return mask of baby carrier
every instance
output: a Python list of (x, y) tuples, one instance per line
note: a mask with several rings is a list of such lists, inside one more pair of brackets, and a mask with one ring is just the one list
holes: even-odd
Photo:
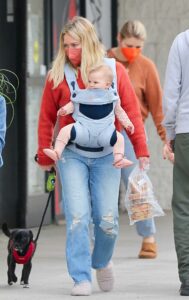
[(68, 64), (65, 65), (65, 77), (71, 93), (71, 100), (74, 105), (74, 110), (73, 117), (76, 122), (72, 128), (70, 142), (67, 147), (84, 156), (94, 158), (103, 156), (111, 153), (113, 147), (117, 140), (116, 130), (114, 125), (115, 119), (114, 108), (119, 98), (117, 92), (115, 59), (105, 59), (105, 63), (109, 65), (112, 69), (114, 77), (111, 87), (108, 89), (80, 89), (77, 83), (75, 74)]

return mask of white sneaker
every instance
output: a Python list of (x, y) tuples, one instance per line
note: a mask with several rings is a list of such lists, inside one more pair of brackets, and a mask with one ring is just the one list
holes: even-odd
[(108, 292), (112, 290), (114, 285), (114, 281), (113, 264), (111, 260), (106, 267), (101, 269), (97, 269), (96, 272), (96, 276), (98, 284), (101, 290), (105, 292)]
[(84, 281), (86, 282), (76, 283), (75, 284), (71, 292), (71, 295), (74, 296), (87, 296), (91, 295), (92, 291), (91, 283), (88, 281)]

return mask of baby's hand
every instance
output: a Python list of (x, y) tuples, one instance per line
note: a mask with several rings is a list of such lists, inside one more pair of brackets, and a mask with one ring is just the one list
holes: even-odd
[(134, 132), (134, 125), (131, 123), (129, 123), (126, 128), (127, 131), (131, 134), (135, 133)]
[(67, 113), (66, 109), (63, 107), (62, 107), (58, 110), (57, 115), (58, 116), (65, 116)]
[(74, 111), (74, 106), (72, 102), (70, 100), (70, 102), (60, 108), (57, 113), (57, 116), (64, 116), (70, 114), (72, 114)]

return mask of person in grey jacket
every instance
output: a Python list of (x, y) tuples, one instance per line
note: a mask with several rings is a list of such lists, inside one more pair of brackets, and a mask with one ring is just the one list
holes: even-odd
[(166, 129), (167, 141), (166, 145), (164, 147), (164, 157), (167, 156), (168, 151), (172, 151), (172, 156), (167, 158), (174, 162), (173, 175), (173, 189), (172, 206), (173, 212), (174, 234), (176, 253), (177, 253), (179, 277), (181, 282), (180, 293), (181, 296), (189, 296), (189, 29), (184, 32), (178, 34), (174, 40), (169, 53), (165, 79), (163, 101), (164, 117), (163, 124)]
[(5, 144), (5, 140), (6, 124), (6, 105), (4, 97), (3, 98), (0, 94), (0, 168), (3, 164), (2, 154), (2, 150)]

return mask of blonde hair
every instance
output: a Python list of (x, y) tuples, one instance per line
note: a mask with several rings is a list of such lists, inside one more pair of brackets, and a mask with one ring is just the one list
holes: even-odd
[(78, 40), (81, 44), (82, 52), (81, 63), (81, 67), (80, 65), (82, 79), (85, 84), (87, 84), (87, 72), (90, 67), (97, 63), (101, 63), (105, 54), (105, 50), (103, 46), (100, 42), (94, 27), (90, 21), (82, 17), (76, 16), (65, 25), (60, 35), (59, 45), (59, 49), (56, 57), (53, 63), (52, 68), (49, 73), (49, 80), (53, 80), (54, 88), (56, 88), (64, 78), (64, 66), (67, 61), (64, 47), (63, 42), (64, 44), (64, 38), (65, 34), (69, 34), (73, 39)]
[(143, 41), (145, 41), (147, 37), (147, 35), (145, 27), (141, 22), (137, 20), (132, 20), (134, 21), (127, 21), (122, 27), (120, 31), (120, 34), (123, 39), (127, 37), (127, 38), (132, 37), (139, 39)]
[(110, 83), (112, 83), (113, 79), (113, 73), (112, 69), (109, 65), (105, 64), (98, 64), (100, 65), (96, 65), (90, 68), (88, 72), (88, 76), (93, 73), (97, 72), (101, 72), (103, 74), (104, 78), (104, 80)]

